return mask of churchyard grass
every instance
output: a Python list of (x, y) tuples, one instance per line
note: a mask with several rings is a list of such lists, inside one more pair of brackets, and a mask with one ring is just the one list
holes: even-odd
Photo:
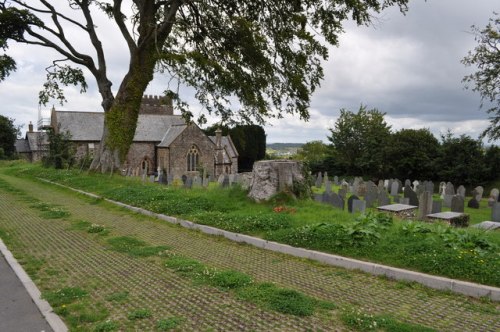
[[(208, 188), (182, 189), (141, 182), (138, 178), (85, 173), (73, 170), (58, 171), (24, 163), (12, 163), (3, 171), (18, 176), (30, 176), (43, 178), (145, 209), (236, 232), (249, 234), (292, 245), (423, 272), (496, 286), (500, 286), (498, 271), (500, 266), (500, 233), (468, 229), (453, 229), (441, 224), (401, 221), (395, 218), (390, 224), (380, 223), (385, 218), (375, 213), (362, 217), (312, 201), (294, 201), (281, 196), (264, 204), (257, 204), (250, 201), (243, 190), (236, 187), (221, 189), (214, 183)], [(471, 215), (472, 224), (488, 219), (486, 204), (483, 200), (481, 210), (465, 209)]]
[[(385, 331), (430, 331), (424, 325), (446, 330), (448, 326), (475, 326), (478, 330), (497, 326), (495, 305), (464, 297), (428, 289), (415, 291), (409, 286), (400, 287), (400, 283), (269, 252), (194, 232), (125, 210), (104, 201), (77, 195), (65, 189), (28, 179), (29, 174), (25, 171), (22, 177), (12, 168), (12, 173), (19, 177), (4, 176), (4, 169), (0, 169), (0, 205), (14, 207), (2, 215), (6, 218), (0, 224), (0, 235), (24, 266), (31, 266), (28, 272), (42, 292), (73, 331), (153, 330), (238, 330), (239, 326), (254, 326), (254, 330), (298, 330), (325, 330), (325, 327), (364, 331), (367, 327), (352, 321), (377, 322)], [(293, 225), (278, 230), (294, 229), (293, 224), (304, 202), (290, 202), (275, 211), (276, 205), (254, 204), (243, 199), (242, 210), (252, 213), (252, 206), (265, 213), (288, 216)], [(63, 218), (52, 219), (42, 215), (36, 205), (40, 198), (50, 204), (58, 203), (72, 213)], [(357, 223), (376, 229), (378, 223), (392, 231), (389, 219), (368, 216)], [(237, 191), (212, 188), (204, 194), (222, 195), (228, 205)], [(350, 226), (349, 230), (364, 244), (364, 229)], [(103, 226), (102, 232), (89, 232), (93, 225)], [(120, 177), (108, 183), (121, 185)], [(376, 237), (368, 236), (366, 241), (375, 241)], [(469, 301), (472, 309), (463, 310)], [(145, 254), (137, 254), (137, 250), (145, 249)], [(113, 187), (107, 187), (108, 194), (113, 192)], [(186, 190), (176, 189), (181, 196)], [(351, 308), (355, 315), (348, 318)], [(29, 172), (36, 175), (36, 167)]]

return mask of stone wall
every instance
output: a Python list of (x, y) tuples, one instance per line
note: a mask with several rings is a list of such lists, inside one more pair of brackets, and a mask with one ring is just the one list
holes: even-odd
[(171, 143), (169, 151), (169, 168), (166, 172), (174, 176), (191, 175), (195, 176), (199, 172), (187, 172), (187, 154), (193, 144), (199, 149), (199, 165), (200, 166), (206, 169), (207, 174), (215, 176), (214, 169), (214, 158), (215, 146), (213, 142), (202, 132), (200, 128), (195, 125), (190, 125)]
[(141, 169), (143, 168), (143, 162), (146, 161), (148, 162), (148, 173), (150, 174), (156, 171), (157, 166), (155, 160), (155, 142), (145, 142), (143, 143), (132, 143), (126, 158), (126, 166), (134, 169), (138, 167)]

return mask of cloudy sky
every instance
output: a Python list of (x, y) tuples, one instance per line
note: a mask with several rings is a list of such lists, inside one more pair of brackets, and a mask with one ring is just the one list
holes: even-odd
[[(461, 79), (475, 68), (465, 68), (459, 61), (477, 45), (470, 31), (471, 24), (484, 27), (494, 12), (500, 12), (500, 2), (496, 0), (410, 0), (409, 11), (405, 16), (396, 9), (389, 9), (379, 15), (373, 25), (368, 27), (358, 27), (349, 21), (345, 26), (345, 33), (341, 36), (339, 48), (331, 48), (329, 60), (324, 64), (325, 80), (313, 96), (310, 110), (311, 118), (306, 122), (290, 117), (271, 122), (266, 129), (268, 143), (281, 142), (294, 142), (303, 143), (313, 140), (327, 140), (328, 128), (332, 128), (342, 108), (355, 111), (363, 104), (386, 113), (386, 120), (395, 131), (404, 128), (429, 128), (437, 137), (449, 129), (456, 134), (466, 134), (476, 138), (488, 125), (487, 115), (484, 109), (479, 109), (480, 99), (478, 94), (465, 89)], [(50, 51), (11, 44), (9, 51), (18, 60), (18, 71), (0, 85), (0, 114), (14, 118), (18, 124), (36, 123), (38, 112), (38, 93), (45, 79), (44, 69), (55, 56)], [(126, 60), (121, 55), (127, 50), (120, 38), (107, 30), (101, 38), (106, 46), (111, 79), (117, 88), (127, 66)], [(101, 111), (99, 95), (92, 85), (86, 94), (80, 95), (77, 90), (67, 90), (68, 103), (63, 106), (55, 104), (56, 109), (80, 111)], [(148, 88), (146, 94), (161, 94), (166, 88), (166, 79), (158, 75)], [(192, 93), (189, 89), (179, 91), (189, 99)], [(193, 100), (192, 107), (195, 114), (201, 110)], [(52, 105), (42, 107), (42, 111), (48, 110)]]

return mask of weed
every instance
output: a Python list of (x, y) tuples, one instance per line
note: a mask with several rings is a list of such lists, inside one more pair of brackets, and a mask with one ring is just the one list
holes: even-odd
[(400, 322), (387, 315), (376, 315), (365, 313), (358, 309), (348, 308), (343, 310), (340, 317), (344, 324), (353, 329), (359, 331), (381, 330), (389, 332), (431, 332), (435, 330), (421, 325)]
[(166, 331), (171, 330), (177, 327), (186, 320), (182, 317), (178, 317), (175, 316), (162, 319), (157, 321), (157, 325), (156, 326), (159, 331)]
[(127, 316), (129, 320), (135, 320), (148, 318), (152, 316), (152, 315), (149, 309), (145, 308), (141, 308), (133, 311), (128, 314)]
[(108, 301), (121, 303), (125, 301), (128, 297), (129, 293), (126, 291), (122, 291), (124, 292), (119, 292), (113, 293), (107, 296), (105, 299)]
[(58, 290), (54, 292), (46, 292), (42, 294), (42, 297), (48, 301), (51, 305), (56, 307), (68, 304), (85, 297), (89, 294), (84, 290), (80, 288), (74, 287), (67, 287)]
[(167, 246), (147, 246), (147, 243), (141, 240), (131, 237), (125, 236), (117, 237), (111, 238), (107, 240), (108, 244), (110, 245), (112, 250), (119, 252), (128, 254), (131, 256), (143, 257), (147, 257), (157, 255), (166, 250), (169, 249)]
[(104, 226), (96, 224), (92, 224), (87, 228), (87, 232), (90, 233), (100, 233), (104, 231), (105, 230)]
[(106, 321), (97, 323), (94, 327), (92, 331), (97, 332), (103, 332), (114, 331), (118, 329), (119, 327), (118, 323), (114, 321), (108, 320)]
[(211, 284), (214, 286), (226, 289), (233, 289), (243, 287), (248, 285), (252, 283), (252, 278), (246, 274), (233, 270), (227, 270), (223, 271), (217, 272), (209, 279)]

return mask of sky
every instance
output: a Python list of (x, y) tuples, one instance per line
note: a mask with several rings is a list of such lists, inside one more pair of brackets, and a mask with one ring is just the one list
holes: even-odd
[[(450, 130), (455, 135), (465, 134), (475, 138), (489, 125), (486, 108), (480, 109), (480, 94), (465, 89), (461, 78), (477, 70), (472, 67), (466, 67), (460, 62), (477, 44), (471, 31), (471, 24), (483, 28), (495, 12), (500, 12), (500, 0), (410, 0), (408, 12), (404, 15), (396, 8), (390, 8), (377, 15), (372, 25), (360, 27), (352, 22), (346, 22), (338, 47), (331, 47), (328, 61), (323, 62), (325, 77), (320, 88), (312, 95), (309, 121), (305, 122), (296, 117), (286, 116), (282, 119), (270, 121), (265, 127), (268, 143), (303, 143), (315, 140), (328, 142), (329, 128), (333, 128), (342, 108), (355, 112), (362, 104), (386, 113), (385, 120), (393, 130), (429, 128), (436, 138)], [(36, 123), (38, 116), (38, 95), (45, 78), (45, 69), (55, 57), (53, 51), (9, 43), (9, 53), (18, 61), (18, 70), (0, 84), (0, 114), (15, 119), (15, 124), (24, 124), (23, 132), (27, 129), (29, 121)], [(127, 60), (121, 55), (127, 51), (119, 35), (105, 25), (103, 17), (97, 26), (106, 32), (100, 35), (106, 48), (110, 78), (116, 90), (128, 66)], [(88, 81), (90, 86), (87, 93), (81, 95), (78, 89), (66, 89), (66, 95), (68, 102), (62, 106), (55, 102), (41, 108), (42, 112), (47, 112), (54, 105), (57, 110), (80, 111), (102, 111), (99, 95), (89, 75)], [(166, 89), (167, 77), (157, 74), (145, 93), (158, 96)], [(195, 115), (203, 111), (194, 99), (192, 89), (182, 88), (180, 92), (182, 97), (188, 100)]]

